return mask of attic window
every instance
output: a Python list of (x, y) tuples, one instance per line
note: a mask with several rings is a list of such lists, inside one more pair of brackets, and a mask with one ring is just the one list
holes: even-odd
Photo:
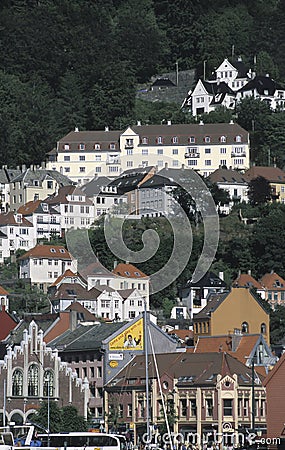
[(110, 143), (109, 147), (111, 150), (115, 150), (116, 148), (116, 144), (114, 143)]
[(177, 144), (178, 142), (178, 137), (177, 136), (173, 136), (172, 138), (172, 142), (173, 144)]
[(101, 145), (99, 143), (95, 143), (94, 148), (96, 150), (100, 150), (101, 149)]
[(70, 148), (69, 144), (64, 144), (63, 147), (64, 150), (69, 150)]
[(130, 272), (129, 271), (125, 271), (125, 274), (128, 276), (130, 276)]
[(163, 139), (162, 136), (158, 136), (156, 140), (157, 140), (157, 144), (162, 144), (163, 143)]
[(56, 249), (55, 248), (52, 248), (51, 247), (50, 252), (55, 253), (56, 253)]
[(148, 144), (148, 138), (146, 137), (142, 137), (142, 144)]
[(241, 137), (242, 136), (238, 135), (235, 137), (235, 141), (237, 142), (241, 142)]
[(79, 146), (79, 150), (85, 150), (85, 144), (84, 143), (80, 143)]
[(195, 143), (196, 140), (194, 136), (190, 136), (188, 140), (189, 143)]
[(141, 276), (140, 273), (135, 271), (134, 274), (139, 277)]
[(204, 140), (206, 144), (207, 143), (210, 143), (211, 141), (211, 140), (210, 136), (205, 136)]
[(223, 143), (227, 142), (226, 141), (226, 136), (221, 136), (220, 138), (220, 142)]
[(60, 249), (60, 253), (65, 253), (65, 249)]

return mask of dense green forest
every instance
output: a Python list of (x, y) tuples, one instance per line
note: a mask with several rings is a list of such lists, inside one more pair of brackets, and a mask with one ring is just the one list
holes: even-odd
[[(155, 0), (4, 0), (0, 1), (0, 146), (2, 164), (13, 166), (23, 163), (40, 163), (59, 138), (77, 126), (81, 129), (99, 129), (107, 125), (114, 128), (121, 128), (134, 121), (148, 119), (151, 124), (166, 116), (177, 121), (188, 121), (192, 119), (183, 115), (172, 105), (144, 105), (136, 100), (136, 84), (148, 81), (152, 75), (175, 69), (175, 62), (179, 62), (180, 69), (196, 68), (198, 77), (206, 60), (207, 76), (226, 57), (242, 55), (244, 61), (252, 66), (255, 59), (257, 73), (268, 72), (281, 82), (285, 79), (284, 41), (285, 3), (280, 0), (259, 0), (252, 2), (241, 0)], [(285, 124), (284, 113), (274, 116), (267, 110), (267, 120), (256, 114), (256, 108), (246, 106), (246, 114), (241, 110), (236, 118), (251, 131), (254, 120), (253, 154), (257, 162), (267, 163), (268, 146), (273, 132), (275, 137), (273, 144), (277, 148), (271, 153), (281, 167), (284, 162), (279, 147), (285, 140), (283, 133), (279, 131)], [(223, 120), (221, 115), (207, 120)]]

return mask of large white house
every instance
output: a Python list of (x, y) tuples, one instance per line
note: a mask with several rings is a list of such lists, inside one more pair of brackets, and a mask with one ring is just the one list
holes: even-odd
[[(167, 124), (155, 125), (144, 125), (140, 124), (129, 127), (123, 132), (97, 131), (83, 132), (77, 131), (71, 132), (58, 142), (57, 149), (48, 163), (48, 167), (65, 173), (65, 168), (71, 180), (82, 183), (92, 180), (96, 172), (102, 175), (116, 177), (125, 171), (135, 167), (140, 168), (150, 166), (164, 167), (166, 162), (171, 168), (180, 168), (184, 165), (197, 171), (204, 176), (207, 176), (222, 165), (243, 170), (249, 168), (249, 133), (237, 124), (233, 123), (203, 124), (172, 124), (169, 120)], [(112, 149), (105, 149), (108, 142), (113, 142)], [(107, 142), (108, 133), (111, 134)]]
[(285, 103), (285, 89), (268, 75), (264, 76), (256, 76), (256, 73), (247, 67), (239, 57), (237, 60), (231, 60), (226, 58), (215, 71), (209, 80), (198, 80), (193, 89), (189, 91), (182, 104), (182, 108), (192, 113), (193, 117), (213, 111), (219, 106), (223, 106), (229, 109), (234, 109), (237, 102), (248, 96), (259, 99), (268, 103), (273, 110), (279, 109), (283, 110)]
[(56, 210), (50, 205), (44, 201), (40, 200), (35, 200), (29, 202), (22, 206), (18, 210), (18, 214), (22, 214), (28, 221), (32, 223), (35, 231), (35, 235), (36, 239), (45, 239), (50, 240), (50, 237), (61, 236), (61, 228), (60, 213)]
[(31, 284), (46, 292), (48, 287), (52, 285), (56, 279), (68, 269), (74, 272), (77, 272), (77, 262), (66, 249), (65, 247), (53, 245), (38, 245), (19, 257), (20, 268), (19, 277), (30, 279)]

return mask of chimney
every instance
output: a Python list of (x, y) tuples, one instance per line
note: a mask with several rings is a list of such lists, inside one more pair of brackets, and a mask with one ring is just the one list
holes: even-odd
[(141, 126), (141, 121), (137, 121), (137, 126)]
[(26, 170), (26, 166), (24, 163), (22, 166), (21, 172), (22, 171), (23, 174)]
[(235, 122), (231, 119), (229, 123), (229, 124), (233, 125), (234, 123)]
[(69, 328), (72, 332), (73, 331), (77, 328), (77, 311), (71, 310), (69, 312)]
[(170, 126), (172, 125), (171, 120), (167, 120), (167, 125)]
[(222, 272), (219, 272), (219, 278), (224, 281), (224, 272), (220, 271)]
[(41, 168), (44, 169), (46, 168), (46, 163), (43, 161), (41, 164)]
[(248, 275), (251, 276), (251, 270), (248, 270)]
[(109, 127), (107, 126), (105, 126), (105, 132), (109, 132)]
[(79, 128), (77, 127), (76, 126), (74, 131), (76, 132), (79, 132)]
[(117, 260), (114, 260), (113, 268), (116, 269), (118, 263)]
[(185, 164), (181, 164), (183, 165), (181, 167), (183, 171), (185, 168)]
[(168, 169), (168, 164), (169, 163), (165, 162), (165, 169)]
[(200, 119), (199, 125), (204, 125), (204, 122), (201, 120)]

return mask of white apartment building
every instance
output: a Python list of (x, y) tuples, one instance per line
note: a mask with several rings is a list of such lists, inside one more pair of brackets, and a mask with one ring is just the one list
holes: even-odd
[(77, 272), (77, 262), (63, 246), (45, 245), (37, 245), (19, 258), (20, 268), (19, 278), (30, 278), (31, 284), (46, 292), (48, 287), (52, 285), (58, 277), (64, 273), (68, 268), (73, 272)]
[(56, 195), (45, 200), (48, 205), (52, 207), (60, 214), (61, 226), (62, 233), (63, 232), (69, 229), (88, 228), (93, 224), (95, 216), (94, 207), (92, 201), (88, 199), (85, 193), (79, 188), (72, 185), (61, 187)]
[(16, 250), (21, 249), (27, 250), (33, 248), (36, 244), (36, 232), (34, 227), (32, 223), (27, 220), (22, 214), (10, 211), (9, 213), (0, 213), (0, 231), (7, 237), (8, 241), (8, 245), (6, 245), (6, 240), (3, 236), (2, 244), (5, 244), (5, 256), (2, 257), (6, 257), (7, 253), (14, 254)]
[(241, 127), (235, 123), (203, 124), (172, 124), (169, 120), (167, 124), (155, 125), (143, 125), (139, 124), (127, 128), (124, 132), (114, 131), (95, 131), (83, 132), (77, 131), (71, 132), (57, 143), (57, 151), (49, 155), (48, 167), (67, 174), (72, 181), (79, 183), (86, 183), (92, 179), (96, 173), (102, 175), (110, 177), (116, 177), (126, 170), (137, 167), (156, 166), (160, 169), (167, 163), (171, 168), (180, 168), (184, 165), (197, 171), (204, 176), (207, 176), (222, 165), (243, 170), (249, 168), (249, 133)]
[(6, 234), (1, 231), (0, 229), (0, 264), (3, 264), (7, 258), (9, 258), (11, 253), (10, 252), (9, 240)]
[(31, 201), (22, 206), (18, 209), (18, 213), (22, 214), (28, 221), (32, 223), (35, 231), (35, 235), (36, 239), (46, 239), (50, 241), (51, 237), (61, 236), (61, 228), (60, 213), (56, 210), (50, 205), (43, 201), (39, 200), (34, 200), (36, 201)]

